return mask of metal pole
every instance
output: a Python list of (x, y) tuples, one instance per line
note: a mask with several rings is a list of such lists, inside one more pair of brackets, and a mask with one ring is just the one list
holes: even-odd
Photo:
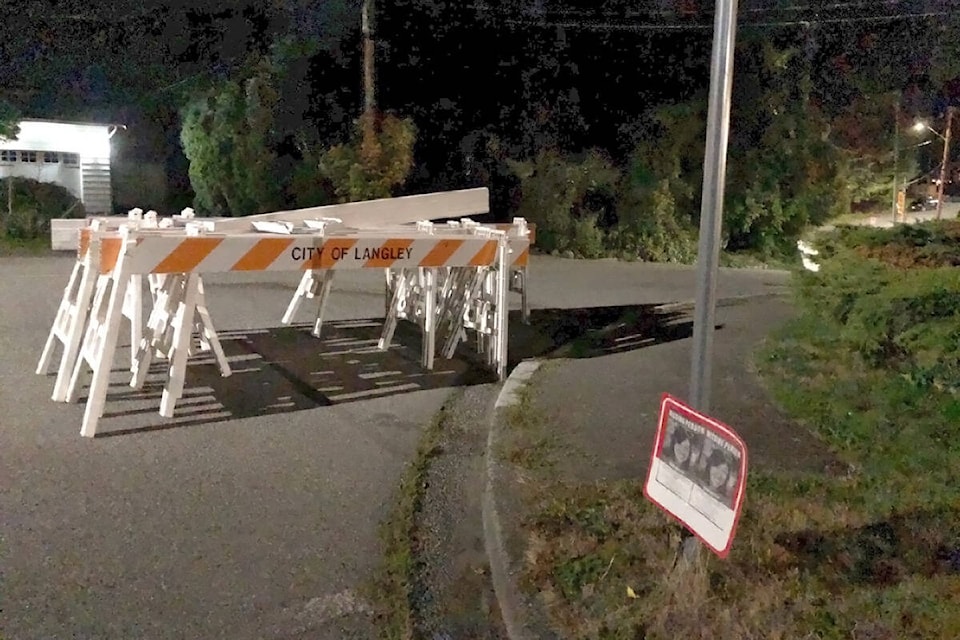
[[(694, 317), (690, 395), (689, 401), (694, 408), (704, 412), (709, 411), (712, 376), (712, 352), (716, 305), (716, 292), (722, 231), (722, 210), (724, 194), (735, 44), (737, 0), (716, 0), (716, 4), (704, 166), (697, 266), (697, 287)], [(700, 543), (694, 536), (684, 540), (682, 554), (688, 564), (699, 556)]]
[(954, 112), (954, 107), (950, 106), (947, 110), (946, 119), (947, 117), (946, 129), (944, 137), (944, 147), (943, 156), (940, 173), (940, 180), (938, 188), (936, 219), (940, 220), (942, 215), (942, 211), (944, 188), (947, 175), (947, 169), (949, 162), (951, 131)]
[(892, 208), (892, 221), (895, 225), (897, 221), (897, 208), (899, 187), (898, 170), (900, 133), (899, 132), (900, 108), (899, 93), (898, 98), (894, 106), (895, 126), (894, 148), (893, 169), (893, 185)]
[(690, 401), (694, 408), (706, 412), (709, 408), (712, 367), (712, 342), (715, 320), (716, 292), (722, 224), (722, 210), (724, 195), (735, 40), (737, 0), (716, 0), (716, 6), (704, 168), (697, 266), (697, 289), (693, 333), (692, 366)]

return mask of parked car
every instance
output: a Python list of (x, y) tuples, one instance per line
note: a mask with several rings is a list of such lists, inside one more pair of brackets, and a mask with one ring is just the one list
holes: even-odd
[(909, 205), (909, 211), (915, 211), (934, 210), (937, 206), (937, 198), (932, 196), (928, 196), (915, 199)]

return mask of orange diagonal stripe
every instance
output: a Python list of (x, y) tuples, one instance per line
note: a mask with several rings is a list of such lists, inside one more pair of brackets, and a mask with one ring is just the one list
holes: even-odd
[(527, 266), (529, 257), (529, 249), (524, 249), (516, 258), (513, 262), (513, 265), (518, 266)]
[(89, 249), (91, 230), (88, 228), (81, 228), (79, 231), (78, 259), (83, 259), (86, 255)]
[(266, 269), (294, 242), (293, 238), (266, 238), (259, 241), (231, 267), (231, 271), (257, 271)]
[(406, 255), (405, 249), (409, 248), (413, 243), (413, 240), (407, 239), (390, 239), (378, 249), (382, 252), (380, 257), (374, 257), (366, 261), (364, 268), (385, 268), (389, 267), (395, 263), (398, 258), (392, 257), (397, 255), (404, 256)]
[(322, 247), (322, 251), (314, 251), (312, 257), (303, 261), (303, 270), (327, 269), (333, 266), (342, 259), (342, 255), (346, 253), (356, 242), (356, 240), (348, 239), (332, 239), (323, 243)]
[(474, 267), (491, 265), (494, 261), (497, 249), (497, 241), (487, 241), (479, 252), (473, 257), (469, 263), (469, 266), (474, 266)]
[(172, 251), (153, 269), (152, 273), (188, 273), (192, 271), (222, 242), (222, 238), (195, 237), (183, 239), (177, 247)]
[(123, 243), (123, 238), (102, 238), (100, 246), (100, 274), (107, 274), (112, 273), (116, 265)]
[(424, 267), (434, 267), (445, 266), (450, 257), (463, 245), (464, 240), (448, 239), (443, 240), (439, 240), (427, 255), (420, 261), (419, 266)]

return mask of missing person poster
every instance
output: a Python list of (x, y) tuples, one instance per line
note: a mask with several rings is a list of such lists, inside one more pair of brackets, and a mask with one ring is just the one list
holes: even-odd
[(662, 396), (657, 432), (644, 492), (647, 498), (678, 520), (722, 558), (728, 555), (742, 506), (747, 468), (747, 449), (741, 438), (729, 427), (696, 411), (667, 393)]

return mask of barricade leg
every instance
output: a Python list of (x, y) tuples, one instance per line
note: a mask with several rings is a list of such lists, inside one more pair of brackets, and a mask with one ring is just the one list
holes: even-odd
[(476, 299), (482, 287), (484, 273), (484, 269), (468, 268), (461, 268), (456, 270), (458, 279), (457, 290), (448, 319), (449, 329), (443, 350), (443, 356), (448, 359), (453, 358), (457, 347), (461, 341), (466, 338), (466, 334), (464, 325), (471, 308), (476, 306)]
[(408, 278), (405, 270), (401, 270), (400, 274), (394, 278), (393, 287), (393, 294), (388, 303), (387, 312), (381, 337), (378, 343), (378, 349), (383, 350), (388, 349), (392, 341), (398, 321), (406, 304), (406, 300), (408, 293)]
[(513, 273), (512, 278), (514, 282), (520, 282), (519, 287), (513, 287), (514, 291), (520, 292), (521, 297), (521, 319), (524, 324), (530, 324), (530, 313), (528, 301), (527, 270), (527, 266), (517, 268)]
[(310, 296), (314, 283), (315, 277), (312, 269), (304, 272), (304, 273), (298, 285), (298, 287), (287, 308), (281, 320), (282, 324), (287, 325), (291, 323), (299, 307), (304, 299)]
[(385, 270), (385, 317), (389, 315), (390, 307), (394, 292), (395, 287), (394, 284), (394, 275), (391, 269), (387, 268)]
[(435, 352), (435, 327), (436, 323), (435, 312), (436, 293), (435, 288), (435, 269), (419, 268), (420, 285), (422, 293), (422, 319), (421, 323), (422, 329), (422, 366), (428, 370), (433, 370)]
[(138, 349), (137, 359), (134, 364), (130, 386), (135, 389), (142, 388), (148, 371), (154, 357), (166, 358), (170, 348), (171, 341), (172, 321), (183, 298), (183, 276), (170, 274), (156, 280), (156, 288), (154, 294), (154, 303)]
[(206, 350), (212, 350), (219, 367), (222, 377), (229, 377), (232, 372), (215, 329), (208, 309), (205, 303), (205, 296), (202, 278), (198, 277), (198, 286), (196, 312), (199, 318), (195, 324), (202, 344), (206, 344)]
[(83, 276), (86, 272), (82, 263), (79, 259), (75, 264), (71, 273), (45, 344), (36, 370), (36, 375), (42, 375), (48, 372), (53, 358), (53, 354), (60, 328), (66, 326), (69, 331), (74, 315), (72, 311), (78, 300), (80, 284)]
[(59, 338), (64, 345), (51, 398), (56, 402), (63, 402), (67, 400), (69, 388), (69, 380), (80, 352), (97, 278), (96, 274), (89, 267), (78, 262), (69, 285), (69, 299), (62, 303), (57, 320), (45, 347), (38, 373), (46, 371), (55, 339)]
[(192, 321), (195, 310), (199, 285), (199, 275), (194, 273), (186, 276), (185, 288), (182, 301), (173, 322), (173, 342), (169, 356), (169, 369), (168, 380), (162, 395), (160, 407), (160, 416), (172, 418), (176, 403), (182, 395), (185, 378), (185, 372), (193, 325)]
[(313, 336), (320, 338), (325, 308), (330, 297), (333, 282), (334, 272), (331, 270), (324, 270), (320, 276), (319, 297), (319, 302), (316, 316), (312, 332)]
[(130, 275), (130, 282), (123, 303), (123, 315), (130, 321), (131, 359), (131, 372), (137, 361), (137, 354), (143, 331), (142, 312), (142, 275)]
[[(496, 277), (495, 315), (493, 321), (493, 332), (494, 362), (499, 380), (505, 380), (506, 372), (508, 352), (508, 310), (509, 268), (507, 260), (508, 256), (506, 243), (499, 246)], [(524, 292), (526, 287), (524, 282)]]
[(84, 437), (95, 437), (98, 421), (103, 412), (122, 318), (122, 304), (130, 279), (125, 270), (124, 252), (121, 252), (113, 276), (100, 277), (98, 287), (80, 356), (77, 360), (71, 378), (69, 392), (69, 401), (76, 401), (79, 394), (79, 377), (86, 364), (90, 363), (92, 370), (91, 381), (80, 434)]

